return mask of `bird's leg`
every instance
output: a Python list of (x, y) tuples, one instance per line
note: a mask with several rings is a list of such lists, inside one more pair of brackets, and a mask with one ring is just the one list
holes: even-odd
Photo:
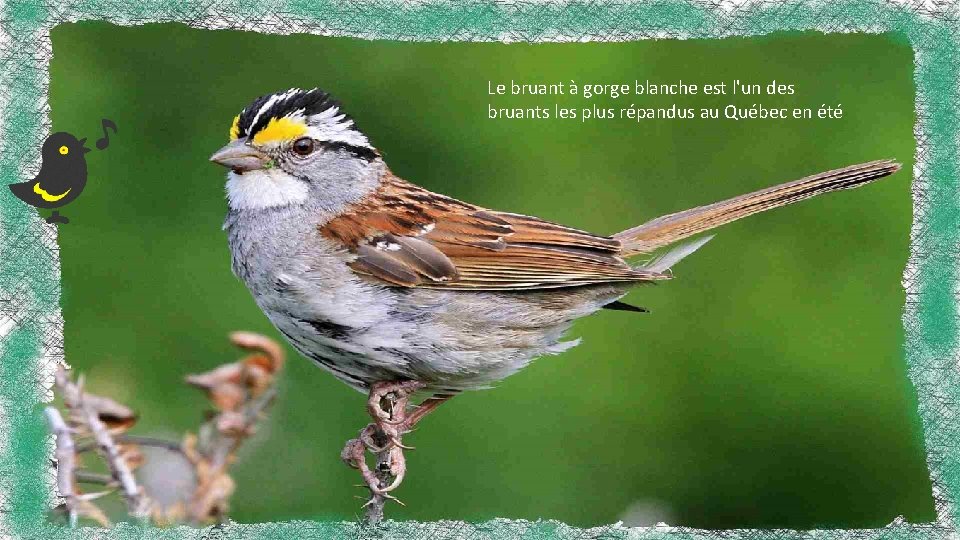
[(64, 216), (61, 216), (58, 211), (54, 210), (52, 213), (52, 215), (44, 220), (48, 223), (58, 223), (65, 224), (69, 223), (69, 219)]
[[(378, 459), (378, 471), (380, 478), (377, 490), (373, 490), (375, 495), (383, 495), (399, 487), (405, 477), (406, 469), (404, 450), (414, 449), (402, 444), (402, 436), (412, 430), (415, 425), (441, 404), (453, 396), (435, 396), (427, 399), (409, 412), (405, 409), (394, 410), (391, 420), (398, 420), (385, 426), (374, 423), (368, 425), (361, 433), (360, 439), (369, 451), (377, 455)], [(405, 404), (408, 397), (393, 403), (394, 407)]]
[[(371, 387), (367, 402), (367, 410), (374, 422), (362, 429), (357, 438), (348, 441), (341, 453), (342, 460), (348, 465), (359, 470), (372, 495), (370, 502), (383, 501), (387, 491), (395, 489), (403, 479), (406, 468), (400, 438), (402, 431), (398, 431), (395, 426), (405, 420), (407, 404), (412, 393), (424, 385), (413, 381), (375, 383)], [(377, 467), (372, 471), (366, 462), (365, 449), (378, 457)]]
[(452, 395), (436, 395), (426, 399), (414, 408), (406, 417), (401, 427), (403, 433), (409, 432), (425, 417), (436, 409), (440, 405), (453, 397)]
[(426, 384), (416, 381), (374, 383), (371, 388), (367, 404), (368, 411), (374, 421), (391, 443), (402, 448), (410, 448), (404, 446), (401, 441), (403, 435), (411, 430), (427, 415), (452, 396), (448, 395), (436, 395), (426, 399), (421, 403), (408, 411), (407, 407), (411, 396), (415, 392), (423, 388)]
[[(418, 405), (408, 408), (410, 398), (414, 392), (423, 388), (425, 384), (413, 381), (375, 383), (371, 388), (367, 403), (367, 409), (374, 422), (366, 426), (355, 439), (348, 441), (341, 454), (341, 458), (351, 467), (359, 469), (372, 496), (365, 505), (368, 521), (375, 522), (382, 519), (384, 503), (388, 500), (396, 500), (390, 493), (402, 483), (406, 473), (406, 462), (403, 450), (410, 449), (402, 444), (402, 436), (413, 429), (423, 418), (452, 396), (435, 396), (428, 398)], [(372, 469), (366, 464), (365, 449), (377, 456), (377, 465)]]

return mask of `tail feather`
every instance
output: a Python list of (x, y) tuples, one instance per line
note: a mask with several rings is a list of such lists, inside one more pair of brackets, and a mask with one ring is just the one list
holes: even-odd
[(709, 235), (697, 239), (677, 246), (637, 268), (659, 273), (664, 273), (671, 269), (673, 265), (697, 250), (713, 238), (713, 235)]
[[(855, 188), (892, 174), (899, 170), (901, 165), (893, 160), (879, 160), (825, 172), (732, 198), (724, 201), (663, 216), (636, 227), (621, 232), (613, 236), (622, 243), (624, 256), (648, 253), (656, 249), (725, 224), (757, 213), (787, 205), (832, 191)], [(661, 268), (664, 261), (672, 264), (701, 246), (705, 241), (686, 251), (669, 252), (659, 261), (653, 261), (644, 268)]]

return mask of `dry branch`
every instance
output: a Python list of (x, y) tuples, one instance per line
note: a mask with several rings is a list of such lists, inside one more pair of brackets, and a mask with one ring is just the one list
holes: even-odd
[(192, 522), (221, 521), (227, 509), (227, 503), (235, 488), (233, 480), (226, 472), (242, 442), (254, 433), (256, 424), (275, 396), (275, 376), (282, 367), (284, 360), (282, 349), (274, 342), (260, 335), (243, 332), (234, 332), (230, 339), (238, 347), (255, 352), (246, 358), (201, 374), (188, 375), (185, 379), (187, 383), (204, 390), (219, 412), (202, 426), (196, 439), (190, 438), (185, 446), (189, 457), (194, 464), (198, 480), (198, 486), (189, 506), (189, 516)]
[(130, 427), (136, 422), (136, 415), (131, 409), (111, 399), (83, 392), (82, 381), (76, 382), (71, 380), (66, 370), (61, 366), (56, 374), (56, 383), (64, 398), (64, 403), (71, 415), (71, 419), (75, 425), (74, 429), (91, 435), (99, 453), (110, 471), (112, 477), (119, 485), (130, 515), (139, 520), (145, 520), (149, 514), (149, 501), (136, 483), (130, 464), (114, 439), (107, 422), (113, 425), (115, 430), (120, 431)]
[(145, 520), (149, 516), (150, 504), (148, 499), (138, 486), (128, 462), (124, 458), (119, 447), (114, 441), (105, 424), (100, 419), (95, 409), (81, 393), (81, 409), (85, 417), (85, 421), (91, 432), (102, 456), (111, 472), (112, 476), (119, 484), (130, 515), (140, 520)]
[(64, 501), (64, 505), (68, 515), (68, 520), (71, 527), (75, 526), (78, 518), (79, 508), (79, 503), (74, 483), (74, 474), (76, 466), (76, 456), (75, 445), (69, 428), (58, 410), (51, 406), (47, 406), (44, 411), (50, 428), (55, 437), (55, 451), (54, 455), (57, 463), (57, 482), (58, 490)]
[[(282, 350), (274, 341), (257, 334), (237, 332), (229, 336), (234, 345), (254, 353), (238, 361), (223, 365), (205, 373), (186, 376), (186, 382), (205, 391), (216, 411), (199, 427), (198, 436), (187, 433), (182, 442), (125, 434), (137, 422), (136, 414), (129, 408), (109, 398), (84, 392), (82, 379), (75, 383), (63, 367), (56, 374), (56, 387), (69, 414), (66, 421), (55, 407), (48, 407), (45, 412), (56, 441), (57, 485), (72, 527), (79, 517), (86, 517), (108, 527), (110, 520), (91, 501), (114, 491), (86, 494), (78, 491), (77, 484), (97, 484), (117, 489), (124, 498), (129, 516), (161, 525), (182, 523), (203, 524), (223, 520), (235, 485), (228, 472), (242, 443), (251, 436), (275, 396), (275, 382), (284, 360)], [(94, 448), (111, 474), (105, 475), (80, 469), (79, 457)], [(153, 464), (140, 447), (166, 452), (180, 461)], [(149, 472), (152, 465), (154, 474), (142, 474), (139, 483), (133, 471), (142, 464)]]
[(96, 473), (78, 469), (75, 473), (74, 476), (77, 483), (96, 484), (111, 487), (116, 487), (116, 483), (113, 479), (111, 475)]

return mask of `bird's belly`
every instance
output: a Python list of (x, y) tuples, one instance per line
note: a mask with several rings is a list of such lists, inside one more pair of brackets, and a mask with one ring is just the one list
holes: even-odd
[(607, 303), (622, 296), (628, 286), (608, 285), (604, 286), (547, 291), (485, 292), (431, 290), (416, 289), (398, 300), (397, 312), (428, 313), (430, 318), (421, 322), (416, 333), (418, 340), (409, 340), (407, 351), (419, 379), (452, 389), (469, 389), (486, 387), (518, 371), (540, 356), (558, 354), (578, 345), (579, 339), (564, 341), (564, 336), (576, 319), (591, 314)]
[(576, 345), (578, 341), (562, 341), (563, 336), (575, 319), (597, 310), (605, 303), (624, 294), (622, 288), (609, 286), (573, 292), (515, 293), (487, 293), (382, 287), (356, 279), (326, 283), (315, 280), (306, 281), (286, 275), (280, 280), (287, 284), (283, 291), (261, 302), (261, 306), (273, 323), (298, 351), (358, 390), (363, 390), (376, 381), (411, 379), (426, 382), (433, 391), (456, 391), (486, 387), (518, 371), (540, 356), (560, 353)]

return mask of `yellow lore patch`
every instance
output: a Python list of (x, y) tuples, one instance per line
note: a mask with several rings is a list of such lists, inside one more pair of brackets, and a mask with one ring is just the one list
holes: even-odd
[(239, 138), (239, 123), (240, 115), (236, 115), (233, 121), (229, 131), (229, 140), (233, 141)]
[(281, 118), (272, 118), (265, 127), (256, 134), (253, 139), (253, 143), (260, 144), (292, 140), (301, 136), (307, 132), (307, 127), (301, 120), (293, 120), (287, 117)]

